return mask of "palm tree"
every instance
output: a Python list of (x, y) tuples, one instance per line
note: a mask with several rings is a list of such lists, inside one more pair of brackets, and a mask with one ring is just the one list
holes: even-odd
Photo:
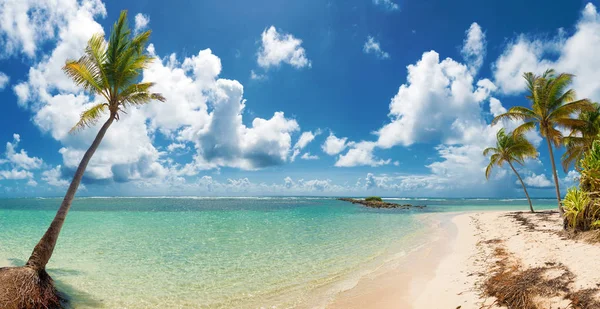
[[(55, 307), (58, 299), (51, 279), (46, 272), (45, 268), (54, 250), (58, 237), (86, 168), (108, 129), (115, 120), (119, 121), (119, 114), (129, 107), (139, 106), (155, 100), (166, 101), (162, 95), (149, 92), (154, 83), (139, 82), (141, 71), (149, 65), (154, 58), (144, 52), (150, 35), (150, 30), (134, 36), (128, 26), (126, 11), (122, 11), (114, 27), (107, 43), (102, 34), (96, 34), (90, 39), (83, 55), (79, 60), (68, 60), (62, 70), (76, 83), (93, 96), (101, 98), (103, 102), (95, 105), (82, 113), (79, 122), (72, 128), (71, 133), (93, 125), (104, 115), (108, 113), (108, 118), (100, 129), (91, 145), (82, 158), (58, 211), (49, 228), (35, 247), (29, 259), (24, 267), (6, 268), (0, 270), (0, 307), (5, 308)], [(14, 297), (2, 297), (11, 294), (20, 296), (23, 301), (39, 302), (33, 306), (26, 304), (5, 303), (2, 301), (22, 301)], [(2, 284), (14, 284), (7, 287)]]
[(511, 168), (521, 183), (529, 204), (531, 212), (534, 212), (533, 206), (524, 182), (513, 165), (513, 161), (523, 165), (525, 160), (523, 159), (537, 157), (537, 149), (525, 138), (523, 133), (513, 134), (506, 134), (504, 129), (502, 129), (497, 132), (497, 137), (496, 146), (487, 148), (483, 151), (483, 155), (487, 157), (491, 153), (490, 162), (486, 169), (485, 173), (486, 179), (489, 179), (493, 167), (497, 166), (501, 167), (505, 161)]
[(520, 134), (538, 127), (541, 135), (546, 139), (552, 166), (559, 212), (563, 216), (563, 210), (561, 206), (561, 198), (558, 179), (552, 145), (559, 147), (563, 138), (562, 133), (557, 128), (570, 129), (584, 125), (584, 120), (571, 118), (574, 113), (592, 110), (593, 106), (588, 99), (575, 100), (576, 94), (573, 89), (567, 89), (573, 80), (573, 75), (565, 73), (556, 74), (554, 70), (550, 69), (540, 76), (528, 72), (524, 74), (528, 90), (527, 98), (531, 103), (531, 108), (517, 106), (510, 108), (506, 113), (496, 116), (492, 123), (494, 124), (503, 119), (510, 119), (524, 122), (514, 130), (512, 134)]
[(566, 172), (571, 164), (575, 163), (575, 168), (579, 170), (579, 163), (583, 156), (591, 147), (594, 141), (597, 139), (600, 132), (600, 104), (593, 102), (594, 110), (581, 112), (577, 118), (584, 121), (584, 125), (582, 126), (573, 127), (570, 135), (563, 138), (563, 143), (566, 147), (566, 151), (562, 157), (562, 163), (564, 171)]

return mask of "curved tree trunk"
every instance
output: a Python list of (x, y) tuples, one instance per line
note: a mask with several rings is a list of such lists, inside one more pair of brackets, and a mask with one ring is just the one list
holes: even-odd
[(89, 149), (85, 153), (77, 169), (70, 185), (67, 191), (59, 209), (49, 228), (35, 247), (26, 265), (37, 270), (44, 270), (53, 252), (60, 232), (77, 190), (89, 162), (102, 140), (107, 130), (114, 120), (115, 116), (111, 114), (109, 118), (101, 128)]
[(532, 203), (525, 185), (524, 182), (510, 161), (507, 161), (514, 172), (518, 178), (522, 185), (526, 196), (530, 207), (530, 211), (533, 213), (534, 213), (534, 209), (533, 208)]
[(550, 156), (551, 160), (552, 166), (553, 175), (555, 184), (556, 194), (558, 202), (558, 209), (561, 216), (561, 218), (564, 214), (564, 212), (561, 203), (561, 198), (557, 174), (556, 169), (555, 161), (550, 139), (546, 137), (547, 142)]

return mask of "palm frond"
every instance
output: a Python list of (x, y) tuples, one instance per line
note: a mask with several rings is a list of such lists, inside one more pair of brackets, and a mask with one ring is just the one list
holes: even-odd
[(87, 110), (82, 113), (78, 122), (69, 132), (73, 133), (87, 127), (93, 126), (108, 108), (108, 103), (102, 103), (94, 106)]
[(587, 99), (583, 99), (575, 101), (559, 106), (549, 114), (548, 119), (566, 118), (571, 117), (574, 113), (586, 111), (594, 111), (595, 109), (594, 105)]

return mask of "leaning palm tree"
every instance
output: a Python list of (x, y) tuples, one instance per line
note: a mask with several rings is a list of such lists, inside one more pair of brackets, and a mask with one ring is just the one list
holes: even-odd
[(533, 214), (534, 211), (533, 206), (524, 182), (519, 174), (513, 165), (513, 161), (523, 166), (525, 158), (530, 158), (537, 157), (538, 153), (536, 149), (525, 137), (523, 133), (513, 134), (506, 134), (504, 129), (502, 129), (497, 132), (497, 137), (496, 146), (487, 148), (483, 151), (483, 155), (487, 157), (491, 153), (490, 162), (485, 171), (486, 179), (489, 179), (493, 167), (496, 166), (502, 167), (505, 162), (509, 165), (521, 183), (529, 204), (530, 210)]
[(594, 141), (597, 139), (600, 132), (600, 104), (596, 103), (593, 103), (594, 109), (590, 111), (584, 111), (579, 114), (578, 119), (585, 121), (582, 126), (573, 127), (571, 132), (568, 137), (564, 137), (563, 142), (566, 148), (566, 150), (562, 157), (562, 163), (564, 171), (566, 172), (570, 166), (574, 163), (575, 168), (579, 170), (579, 163), (583, 157), (583, 156), (591, 147)]
[(563, 210), (561, 206), (561, 198), (558, 179), (552, 145), (559, 147), (563, 138), (560, 128), (565, 129), (571, 129), (584, 124), (583, 120), (572, 118), (572, 115), (579, 112), (592, 110), (593, 107), (589, 100), (585, 99), (576, 100), (576, 92), (572, 89), (568, 89), (573, 79), (573, 74), (562, 73), (557, 75), (554, 70), (550, 69), (540, 76), (534, 74), (530, 72), (524, 74), (528, 90), (527, 98), (531, 104), (531, 108), (517, 106), (510, 108), (506, 113), (496, 116), (492, 123), (494, 124), (503, 119), (510, 119), (524, 122), (512, 132), (516, 135), (539, 127), (541, 136), (546, 139), (552, 166), (559, 212), (563, 215)]
[(74, 132), (96, 124), (103, 115), (108, 114), (107, 118), (91, 145), (82, 158), (58, 211), (49, 228), (35, 247), (25, 266), (0, 269), (0, 308), (52, 308), (61, 306), (52, 280), (46, 272), (45, 268), (53, 253), (58, 237), (86, 168), (89, 162), (111, 124), (119, 119), (119, 114), (129, 107), (139, 106), (155, 100), (165, 101), (162, 95), (149, 92), (154, 83), (140, 82), (140, 72), (151, 63), (154, 58), (144, 52), (150, 35), (150, 30), (134, 36), (128, 26), (126, 11), (122, 11), (107, 43), (102, 34), (96, 34), (90, 39), (83, 55), (80, 59), (67, 61), (63, 70), (75, 83), (92, 95), (101, 98), (102, 102), (93, 106), (82, 113), (80, 119), (70, 132)]

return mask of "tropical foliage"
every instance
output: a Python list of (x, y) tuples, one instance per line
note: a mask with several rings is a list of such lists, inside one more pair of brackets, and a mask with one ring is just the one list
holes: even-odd
[(485, 172), (486, 179), (489, 179), (492, 170), (494, 166), (502, 167), (504, 163), (507, 163), (511, 168), (521, 183), (526, 196), (528, 200), (531, 212), (534, 212), (532, 204), (524, 182), (519, 174), (513, 165), (513, 161), (523, 166), (525, 158), (532, 158), (537, 156), (537, 150), (525, 137), (523, 133), (507, 134), (503, 128), (497, 132), (497, 139), (495, 147), (490, 147), (484, 150), (483, 155), (487, 156), (491, 154), (490, 161)]
[(562, 163), (565, 173), (571, 165), (574, 164), (576, 169), (580, 169), (579, 163), (583, 157), (583, 156), (591, 147), (593, 142), (598, 138), (598, 134), (600, 134), (600, 104), (593, 102), (594, 110), (581, 112), (577, 118), (584, 121), (581, 125), (573, 127), (570, 135), (564, 138), (564, 144), (566, 148), (566, 151), (562, 157)]
[(600, 228), (600, 141), (594, 141), (591, 147), (580, 162), (581, 173), (580, 180), (580, 188), (571, 188), (568, 192), (564, 200), (565, 218), (567, 226), (577, 231), (583, 231)]
[(587, 111), (592, 111), (594, 107), (587, 98), (577, 100), (575, 90), (569, 89), (574, 75), (565, 73), (556, 74), (554, 70), (549, 69), (541, 75), (536, 75), (530, 72), (524, 74), (528, 91), (526, 98), (531, 102), (531, 107), (514, 106), (505, 113), (494, 118), (493, 123), (506, 119), (518, 120), (524, 122), (514, 130), (514, 134), (520, 134), (538, 128), (542, 137), (546, 139), (551, 160), (559, 211), (563, 214), (558, 178), (552, 146), (559, 148), (563, 141), (563, 135), (559, 129), (573, 130), (585, 126), (587, 121), (573, 117), (574, 114)]

